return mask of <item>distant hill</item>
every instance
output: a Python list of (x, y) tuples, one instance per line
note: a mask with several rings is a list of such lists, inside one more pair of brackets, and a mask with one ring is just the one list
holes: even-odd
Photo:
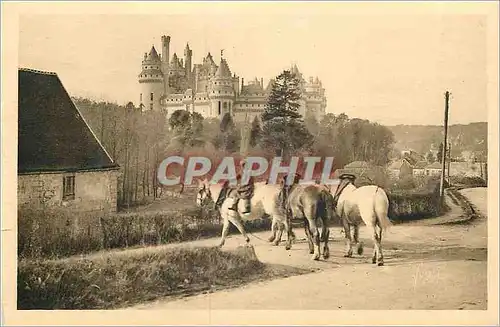
[[(406, 149), (412, 149), (422, 154), (429, 152), (433, 144), (436, 150), (443, 139), (443, 127), (430, 125), (397, 125), (395, 126), (387, 126), (393, 133), (396, 141), (395, 148), (400, 151)], [(487, 122), (478, 122), (465, 125), (462, 124), (450, 125), (448, 131), (448, 139), (452, 146), (452, 155), (458, 155), (463, 151), (472, 151), (487, 154), (487, 139), (488, 129)]]

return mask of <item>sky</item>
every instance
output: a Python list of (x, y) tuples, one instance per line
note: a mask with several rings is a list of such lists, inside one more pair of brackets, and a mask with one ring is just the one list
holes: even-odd
[(153, 15), (94, 14), (50, 15), (24, 15), (19, 20), (19, 66), (56, 72), (71, 95), (115, 102), (122, 104), (131, 101), (137, 104), (140, 92), (137, 76), (140, 72), (142, 56), (154, 46), (161, 52), (161, 35), (171, 35), (170, 54), (176, 53), (182, 57), (187, 42), (193, 52), (193, 63), (199, 63), (209, 51), (219, 63), (221, 48), (232, 72), (248, 81), (256, 77), (266, 85), (269, 79), (295, 63), (306, 78), (318, 76), (326, 91), (328, 112), (366, 119), (387, 125), (406, 124), (426, 124), (439, 125), (443, 124), (444, 91), (451, 91), (450, 124), (487, 121), (487, 64), (486, 19), (480, 15), (422, 14), (409, 12), (402, 14), (341, 14), (332, 7), (322, 7), (321, 10), (268, 12), (263, 5), (258, 15), (242, 8), (220, 13), (167, 14), (163, 11)]

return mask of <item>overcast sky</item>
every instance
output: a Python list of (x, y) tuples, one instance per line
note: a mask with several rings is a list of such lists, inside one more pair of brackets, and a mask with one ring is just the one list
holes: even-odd
[(247, 81), (255, 77), (264, 79), (264, 83), (295, 62), (305, 77), (318, 76), (326, 90), (328, 112), (339, 113), (344, 112), (350, 116), (363, 118), (389, 125), (400, 124), (443, 124), (444, 91), (451, 90), (450, 123), (466, 123), (487, 120), (486, 95), (487, 78), (486, 45), (486, 21), (479, 16), (437, 15), (412, 15), (411, 11), (404, 15), (343, 15), (331, 10), (288, 11), (281, 15), (268, 12), (262, 7), (258, 16), (244, 8), (229, 10), (224, 14), (162, 15), (45, 15), (25, 16), (20, 19), (19, 66), (57, 72), (70, 94), (123, 103), (131, 101), (137, 104), (139, 91), (138, 77), (144, 52), (149, 51), (153, 44), (161, 52), (160, 36), (171, 35), (171, 55), (175, 52), (182, 56), (187, 41), (193, 51), (194, 63), (199, 63), (209, 50), (218, 64), (222, 48), (232, 71)]

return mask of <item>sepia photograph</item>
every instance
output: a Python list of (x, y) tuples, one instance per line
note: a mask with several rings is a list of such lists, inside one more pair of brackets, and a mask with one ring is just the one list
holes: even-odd
[[(291, 315), (319, 309), (323, 324), (338, 324), (335, 312), (365, 310), (408, 310), (484, 312), (496, 309), (488, 324), (498, 324), (498, 284), (490, 278), (498, 279), (497, 246), (497, 206), (498, 134), (498, 32), (492, 33), (498, 26), (497, 3), (473, 4), (468, 7), (447, 3), (235, 2), (171, 3), (59, 4), (18, 5), (10, 34), (15, 36), (9, 61), (10, 105), (2, 106), (2, 148), (7, 141), (11, 146), (2, 155), (2, 167), (12, 162), (12, 179), (3, 180), (2, 258), (7, 247), (14, 260), (1, 268), (11, 270), (12, 299), (3, 294), (2, 305), (19, 312), (15, 315), (78, 310), (81, 324), (88, 310), (161, 318), (162, 312), (182, 310), (178, 320), (205, 311), (201, 324), (223, 323), (209, 316), (218, 310), (261, 310), (281, 312), (282, 324), (316, 324), (312, 319), (293, 320)], [(360, 315), (366, 325), (378, 323)], [(385, 323), (391, 324), (391, 311), (387, 311)], [(428, 322), (437, 325), (447, 317)]]

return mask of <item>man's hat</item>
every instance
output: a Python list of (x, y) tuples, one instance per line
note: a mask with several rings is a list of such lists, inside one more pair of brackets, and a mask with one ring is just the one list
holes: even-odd
[(346, 179), (352, 181), (350, 182), (354, 182), (356, 180), (356, 176), (352, 174), (344, 173), (339, 176), (339, 179), (343, 180)]

